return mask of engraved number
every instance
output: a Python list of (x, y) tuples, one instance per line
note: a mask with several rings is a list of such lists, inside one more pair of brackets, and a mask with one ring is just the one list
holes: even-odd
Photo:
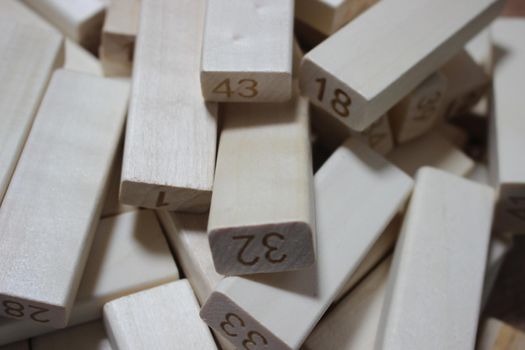
[[(270, 233), (263, 236), (262, 242), (263, 246), (267, 249), (265, 255), (266, 260), (273, 264), (277, 264), (282, 262), (286, 259), (287, 255), (283, 254), (279, 256), (275, 256), (280, 247), (275, 245), (275, 240), (284, 241), (285, 237), (281, 234), (277, 233)], [(235, 236), (231, 239), (238, 240), (246, 240), (237, 255), (237, 260), (242, 264), (246, 266), (253, 266), (260, 260), (259, 255), (250, 260), (245, 259), (244, 255), (245, 251), (250, 244), (256, 237), (253, 235), (244, 235), (242, 236)], [(270, 241), (273, 240), (273, 243)]]
[(43, 308), (31, 305), (29, 305), (29, 308), (32, 308), (37, 310), (37, 311), (32, 313), (30, 316), (34, 321), (42, 323), (46, 323), (50, 321), (49, 319), (39, 318), (36, 316), (38, 315), (46, 312), (50, 310)]
[[(258, 92), (256, 88), (257, 88), (257, 81), (250, 79), (243, 79), (239, 81), (239, 85), (245, 90), (237, 93), (242, 97), (249, 98), (251, 98), (257, 96)], [(245, 94), (245, 91), (249, 92), (249, 94)], [(246, 84), (243, 83), (248, 83)]]
[(276, 258), (272, 257), (273, 252), (278, 251), (279, 247), (272, 246), (269, 242), (271, 238), (275, 238), (281, 241), (285, 239), (283, 235), (278, 233), (272, 233), (265, 235), (263, 239), (263, 244), (268, 250), (265, 255), (266, 259), (272, 263), (274, 263), (274, 264), (283, 262), (286, 258), (287, 256), (286, 254), (282, 254), (279, 258), (275, 257)]
[[(342, 90), (338, 88), (333, 91), (333, 97), (330, 102), (333, 110), (337, 114), (342, 117), (347, 117), (351, 114), (349, 109), (352, 101), (349, 95)], [(320, 84), (317, 98), (321, 103), (324, 99), (326, 87), (326, 78), (319, 78), (315, 81)]]
[[(24, 317), (24, 306), (20, 303), (10, 300), (5, 300), (1, 303), (4, 307), (4, 311), (7, 315), (18, 318)], [(46, 323), (50, 321), (49, 319), (40, 318), (36, 316), (43, 313), (50, 311), (47, 309), (32, 305), (28, 305), (28, 308), (37, 310), (29, 315), (31, 319), (37, 322)]]
[(231, 98), (235, 93), (244, 98), (252, 98), (258, 96), (258, 89), (257, 91), (258, 81), (251, 79), (242, 79), (237, 82), (238, 88), (235, 90), (232, 89), (230, 79), (225, 79), (216, 86), (212, 91), (213, 92), (219, 94), (225, 94), (227, 98)]
[(418, 115), (413, 119), (417, 121), (422, 121), (428, 119), (432, 114), (436, 112), (442, 95), (441, 92), (436, 92), (432, 97), (428, 98), (425, 97), (420, 100), (417, 106), (418, 111)]
[(233, 330), (236, 326), (233, 324), (231, 319), (236, 319), (238, 320), (241, 327), (244, 328), (245, 324), (243, 320), (237, 315), (232, 313), (228, 313), (225, 317), (225, 321), (220, 324), (220, 326), (225, 333), (231, 337), (235, 337), (239, 335), (235, 333), (231, 333), (225, 328), (228, 326), (232, 328)]
[(255, 341), (255, 337), (256, 337), (261, 340), (264, 345), (268, 344), (266, 339), (259, 333), (255, 331), (249, 331), (247, 335), (247, 339), (245, 339), (242, 343), (243, 347), (248, 350), (253, 349), (247, 345), (252, 345), (257, 346), (259, 342)]
[[(224, 321), (219, 325), (224, 332), (224, 333), (231, 337), (236, 337), (240, 334), (234, 333), (234, 329), (238, 327), (245, 328), (245, 322), (237, 314), (231, 313), (227, 313)], [(243, 348), (247, 350), (251, 350), (255, 347), (260, 344), (258, 340), (262, 341), (262, 344), (267, 345), (268, 343), (265, 337), (256, 331), (250, 330), (247, 334), (245, 339), (242, 342)], [(233, 322), (233, 320), (237, 320), (238, 326), (236, 326)]]
[(235, 240), (240, 240), (245, 239), (246, 241), (237, 255), (237, 260), (242, 264), (248, 266), (252, 266), (258, 262), (260, 257), (256, 257), (250, 261), (245, 260), (243, 257), (244, 251), (254, 238), (253, 234), (252, 236), (247, 235), (245, 236), (236, 236), (232, 238)]

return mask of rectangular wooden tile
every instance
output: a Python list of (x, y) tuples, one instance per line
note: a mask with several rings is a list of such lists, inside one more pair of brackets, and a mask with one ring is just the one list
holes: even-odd
[(102, 321), (95, 321), (81, 325), (60, 330), (50, 334), (31, 339), (31, 350), (50, 350), (65, 349), (88, 350), (113, 350), (104, 328), (104, 325)]

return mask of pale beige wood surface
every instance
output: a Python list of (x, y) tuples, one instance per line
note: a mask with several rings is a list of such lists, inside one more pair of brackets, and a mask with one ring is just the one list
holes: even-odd
[(477, 346), (476, 350), (520, 350), (525, 349), (525, 333), (499, 320), (492, 318), (483, 321)]
[[(102, 306), (109, 301), (142, 290), (166, 283), (178, 279), (179, 274), (161, 228), (153, 212), (149, 211), (135, 211), (104, 219), (99, 222), (92, 247), (72, 311), (69, 326), (77, 325), (98, 319), (102, 317)], [(19, 321), (1, 318), (0, 323), (0, 344), (2, 344), (48, 333), (54, 329), (28, 321)]]
[(165, 349), (176, 350), (184, 350), (193, 349), (206, 350), (217, 349), (209, 329), (199, 317), (199, 306), (188, 281), (181, 280), (147, 290), (118, 299), (108, 303), (104, 307), (104, 322), (113, 347), (117, 350), (139, 349), (146, 350), (161, 350)]
[(150, 208), (199, 212), (204, 212), (209, 209), (215, 161), (217, 135), (217, 105), (213, 103), (206, 104), (201, 96), (199, 82), (199, 63), (205, 11), (205, 0), (142, 0), (140, 27), (135, 55), (132, 91), (126, 134), (120, 198), (123, 203)]
[(104, 328), (103, 322), (99, 320), (81, 325), (54, 332), (48, 335), (38, 337), (31, 339), (31, 350), (65, 350), (69, 349), (74, 350), (112, 350), (112, 348)]
[(208, 101), (229, 102), (280, 102), (289, 100), (292, 96), (292, 59), (294, 0), (274, 0), (256, 1), (234, 0), (208, 0), (204, 33), (200, 76), (203, 97)]
[(101, 63), (99, 59), (79, 45), (70, 39), (66, 39), (65, 44), (65, 56), (64, 69), (74, 71), (82, 72), (98, 76), (102, 76), (104, 75)]
[(444, 0), (440, 1), (428, 0), (399, 0), (395, 1), (381, 1), (312, 50), (304, 57), (301, 69), (301, 90), (304, 95), (310, 97), (311, 102), (321, 107), (353, 129), (362, 131), (386, 112), (425, 79), (456, 54), (471, 39), (498, 15), (504, 3), (504, 0)]

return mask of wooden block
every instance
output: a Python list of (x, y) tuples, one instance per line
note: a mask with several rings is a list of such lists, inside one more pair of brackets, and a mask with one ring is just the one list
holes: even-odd
[(2, 64), (0, 71), (0, 122), (0, 142), (1, 146), (0, 159), (0, 204), (6, 191), (27, 138), (33, 122), (35, 114), (44, 93), (53, 70), (63, 63), (63, 40), (57, 33), (36, 27), (18, 23), (4, 17), (2, 5), (2, 12), (0, 16), (0, 48)]
[(492, 32), (495, 44), (504, 55), (496, 64), (493, 81), (494, 87), (492, 107), (492, 114), (490, 119), (489, 158), (489, 167), (493, 184), (499, 191), (499, 202), (494, 224), (497, 231), (504, 232), (525, 233), (525, 170), (521, 150), (525, 148), (525, 119), (521, 118), (525, 105), (525, 100), (521, 93), (525, 80), (525, 44), (523, 40), (525, 33), (525, 19), (501, 19), (496, 22), (492, 28)]
[(447, 79), (443, 74), (438, 72), (433, 74), (417, 87), (398, 103), (389, 111), (390, 122), (394, 131), (395, 138), (398, 143), (404, 143), (421, 136), (433, 128), (439, 116), (439, 112), (442, 107), (447, 89)]
[(490, 237), (494, 197), (494, 191), (490, 188), (432, 168), (424, 168), (417, 173), (415, 188), (406, 214), (399, 241), (396, 248), (388, 283), (375, 349), (474, 349), (476, 330), (480, 306), (488, 244)]
[(127, 84), (78, 73), (61, 70), (54, 73), (35, 120), (32, 130), (4, 198), (0, 212), (0, 225), (2, 232), (0, 279), (0, 300), (6, 308), (0, 310), (0, 315), (18, 319), (25, 319), (55, 327), (62, 327), (66, 325), (90, 247), (94, 231), (94, 224), (98, 218), (112, 160), (116, 151), (124, 123), (129, 91)]
[(317, 262), (315, 266), (305, 270), (264, 275), (247, 278), (237, 277), (228, 277), (222, 280), (208, 299), (201, 311), (201, 316), (209, 326), (222, 334), (237, 347), (253, 342), (253, 348), (262, 348), (263, 344), (272, 349), (298, 349), (312, 329), (354, 271), (405, 200), (412, 187), (412, 180), (361, 143), (350, 140), (337, 150), (316, 174), (315, 181), (316, 208), (318, 229)]
[(10, 344), (5, 346), (1, 346), (0, 349), (1, 350), (28, 350), (32, 349), (30, 347), (29, 341), (25, 340), (19, 342)]
[(113, 0), (108, 7), (102, 31), (101, 44), (99, 51), (105, 75), (130, 76), (131, 72), (136, 38), (138, 32), (141, 0)]
[[(364, 131), (359, 133), (351, 130), (350, 135), (357, 138), (362, 142), (368, 145), (372, 149), (381, 155), (385, 155), (389, 153), (393, 150), (394, 146), (394, 138), (390, 124), (389, 116), (385, 114), (385, 115), (380, 118), (376, 121)], [(330, 116), (327, 117), (331, 118)]]
[(79, 45), (70, 39), (67, 39), (65, 43), (65, 58), (64, 69), (73, 71), (82, 72), (98, 76), (103, 76), (104, 74), (102, 68), (101, 62), (94, 56), (89, 52)]
[(155, 349), (161, 350), (166, 349), (180, 350), (195, 349), (217, 349), (210, 332), (206, 325), (198, 316), (199, 306), (188, 281), (181, 280), (141, 292), (109, 302), (104, 307), (104, 321), (112, 344), (115, 349), (142, 349), (146, 350)]
[(493, 318), (485, 320), (481, 331), (478, 343), (477, 350), (519, 350), (525, 348), (525, 333), (503, 322)]
[(415, 176), (418, 169), (424, 166), (429, 166), (443, 170), (459, 176), (464, 176), (470, 173), (474, 166), (474, 161), (467, 156), (459, 149), (437, 132), (431, 132), (423, 137), (399, 146), (387, 156), (387, 159), (411, 176)]
[(216, 270), (222, 275), (232, 275), (293, 270), (309, 267), (315, 262), (315, 215), (313, 191), (313, 175), (310, 144), (308, 101), (297, 96), (287, 103), (261, 105), (251, 104), (226, 104), (223, 111), (223, 126), (219, 146), (210, 215), (208, 226), (209, 240)]
[(58, 28), (62, 33), (81, 45), (93, 51), (98, 47), (98, 43), (100, 39), (101, 30), (105, 14), (105, 5), (98, 0), (21, 0), (48, 21)]
[(429, 0), (401, 0), (399, 1), (381, 1), (307, 54), (303, 60), (301, 68), (301, 90), (304, 95), (310, 97), (311, 102), (321, 107), (353, 129), (359, 131), (364, 130), (457, 53), (473, 37), (496, 17), (504, 4), (504, 0), (468, 0), (459, 2), (454, 0), (437, 1)]
[(492, 74), (494, 59), (493, 47), (491, 31), (489, 27), (482, 31), (466, 44), (465, 49), (478, 65), (482, 67), (488, 76), (492, 76)]
[(493, 236), (490, 242), (488, 254), (487, 265), (485, 276), (485, 280), (483, 289), (482, 306), (482, 310), (483, 310), (489, 299), (492, 290), (496, 281), (499, 272), (504, 260), (505, 256), (512, 246), (511, 241), (507, 241), (501, 237)]
[[(72, 311), (69, 326), (77, 325), (95, 320), (102, 317), (102, 307), (107, 302), (135, 292), (160, 285), (178, 279), (179, 275), (161, 228), (154, 214), (150, 211), (135, 211), (104, 219), (99, 222), (92, 247)], [(6, 343), (48, 333), (53, 330), (34, 322), (5, 319), (0, 319), (0, 344)]]
[(198, 77), (205, 9), (205, 1), (165, 0), (142, 0), (141, 21), (135, 56), (132, 94), (127, 126), (120, 198), (123, 203), (142, 207), (195, 212), (204, 212), (209, 209), (214, 170), (217, 136), (217, 105), (213, 103), (206, 104), (201, 97)]
[(340, 350), (373, 349), (381, 314), (392, 257), (389, 257), (378, 266), (349, 294), (342, 300), (319, 322), (314, 330), (307, 339), (303, 347), (304, 350)]
[(112, 350), (112, 348), (101, 320), (92, 322), (58, 331), (47, 335), (34, 338), (31, 340), (32, 350), (49, 350), (64, 349), (87, 350)]
[(284, 0), (248, 1), (242, 0), (216, 0), (208, 2), (203, 42), (200, 78), (203, 96), (208, 101), (231, 102), (280, 102), (289, 100), (292, 96), (292, 61), (294, 0)]
[(469, 137), (466, 131), (462, 128), (450, 123), (446, 122), (441, 122), (436, 126), (436, 130), (440, 133), (439, 134), (449, 141), (455, 146), (461, 149), (463, 149), (467, 144)]
[(490, 180), (489, 171), (488, 167), (484, 164), (480, 163), (476, 163), (476, 164), (471, 172), (468, 177), (470, 180), (483, 184), (491, 186)]

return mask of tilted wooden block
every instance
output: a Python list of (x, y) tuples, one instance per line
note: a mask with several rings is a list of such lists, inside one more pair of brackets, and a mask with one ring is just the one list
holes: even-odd
[(466, 44), (465, 49), (478, 65), (482, 66), (484, 70), (487, 75), (492, 76), (493, 67), (494, 63), (494, 50), (492, 36), (490, 27), (489, 27), (482, 31)]
[[(107, 302), (132, 293), (166, 283), (178, 279), (178, 271), (161, 228), (153, 212), (149, 211), (135, 211), (104, 219), (100, 221), (73, 308), (68, 326), (73, 326), (92, 321), (102, 317), (102, 307)], [(53, 330), (31, 321), (19, 321), (7, 319), (0, 319), (0, 344), (3, 344), (48, 333)]]
[(364, 130), (457, 53), (473, 37), (496, 17), (504, 4), (504, 0), (467, 0), (459, 2), (455, 0), (446, 0), (437, 2), (432, 0), (400, 0), (398, 1), (381, 1), (308, 53), (303, 60), (300, 77), (302, 93), (310, 98), (311, 102), (330, 112), (334, 117), (342, 121), (349, 127), (358, 131)]
[(94, 55), (87, 51), (82, 47), (70, 39), (67, 39), (65, 43), (65, 56), (64, 69), (73, 71), (82, 72), (102, 77), (104, 75), (103, 72), (101, 63)]
[(494, 88), (490, 122), (489, 155), (489, 167), (493, 184), (499, 191), (499, 202), (494, 224), (497, 231), (502, 232), (525, 233), (525, 176), (524, 157), (521, 150), (525, 149), (525, 121), (523, 114), (525, 103), (522, 93), (525, 83), (525, 42), (522, 40), (525, 34), (525, 19), (500, 19), (491, 27), (495, 45), (505, 54), (496, 62), (493, 80)]
[(496, 319), (490, 318), (485, 321), (482, 325), (481, 332), (476, 350), (519, 350), (525, 348), (525, 333), (503, 322)]
[(440, 115), (439, 113), (445, 101), (445, 96), (447, 89), (447, 79), (443, 74), (438, 72), (433, 74), (411, 92), (389, 111), (389, 116), (397, 143), (404, 143), (421, 136), (433, 128)]
[(294, 0), (247, 1), (243, 0), (209, 0), (207, 6), (206, 21), (203, 42), (201, 68), (201, 84), (203, 97), (209, 101), (232, 102), (276, 102), (289, 100), (292, 96), (292, 57)]
[(120, 198), (122, 203), (149, 208), (197, 212), (204, 212), (209, 209), (214, 170), (217, 136), (217, 104), (204, 102), (200, 93), (199, 80), (199, 63), (206, 2), (202, 0), (191, 1), (181, 0), (142, 0), (140, 27), (135, 54), (133, 84), (126, 134)]
[(474, 349), (483, 286), (488, 244), (490, 237), (495, 192), (490, 188), (432, 168), (424, 168), (416, 175), (416, 185), (405, 218), (393, 260), (375, 349), (430, 349)]
[(112, 345), (116, 350), (135, 349), (139, 350), (164, 349), (179, 350), (197, 349), (202, 350), (217, 349), (208, 327), (198, 316), (199, 306), (188, 281), (182, 280), (147, 290), (118, 299), (108, 303), (104, 307), (104, 320)]
[[(394, 146), (394, 137), (392, 131), (391, 124), (389, 120), (389, 115), (385, 114), (376, 121), (364, 131), (359, 133), (354, 131), (350, 130), (350, 135), (358, 139), (380, 154), (385, 155), (389, 153), (393, 150)], [(331, 118), (330, 116), (327, 117)]]
[(102, 321), (96, 321), (58, 331), (47, 335), (34, 338), (31, 341), (31, 350), (50, 350), (65, 349), (88, 350), (113, 350), (105, 331)]
[(315, 188), (318, 231), (317, 262), (315, 266), (305, 270), (264, 275), (247, 278), (237, 277), (228, 277), (222, 280), (201, 310), (201, 317), (214, 329), (223, 335), (239, 348), (248, 343), (255, 349), (269, 348), (277, 350), (284, 349), (298, 349), (377, 239), (405, 200), (412, 187), (411, 179), (361, 143), (350, 139), (332, 155), (315, 176)]

